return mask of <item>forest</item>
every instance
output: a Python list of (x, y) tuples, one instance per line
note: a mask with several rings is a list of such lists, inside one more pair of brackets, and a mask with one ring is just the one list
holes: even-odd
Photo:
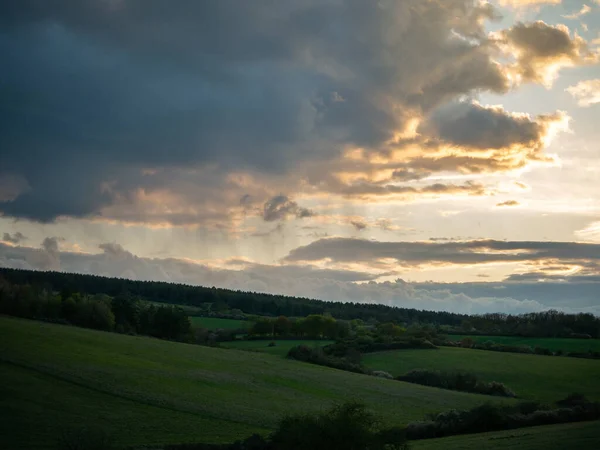
[(33, 271), (2, 268), (0, 272), (0, 284), (27, 287), (36, 292), (50, 293), (65, 300), (75, 295), (118, 297), (172, 305), (186, 305), (202, 308), (208, 314), (223, 313), (235, 309), (247, 314), (271, 317), (305, 317), (311, 315), (329, 315), (337, 319), (348, 320), (358, 319), (376, 324), (390, 322), (404, 326), (417, 323), (436, 326), (444, 333), (462, 333), (504, 336), (600, 338), (600, 318), (588, 313), (570, 314), (554, 310), (517, 315), (495, 313), (470, 316), (442, 311), (428, 311), (395, 307), (370, 303), (344, 303), (230, 290), (213, 287), (204, 287), (152, 281), (140, 281), (70, 273)]

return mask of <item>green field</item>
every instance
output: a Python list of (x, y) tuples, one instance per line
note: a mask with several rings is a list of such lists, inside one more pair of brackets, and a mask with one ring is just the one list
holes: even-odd
[(536, 427), (471, 435), (456, 436), (444, 438), (417, 441), (411, 442), (411, 450), (471, 450), (475, 449), (496, 450), (537, 450), (541, 449), (548, 450), (563, 450), (567, 449), (580, 450), (597, 450), (600, 446), (600, 421), (585, 422)]
[(600, 339), (581, 339), (559, 338), (530, 338), (514, 336), (484, 336), (462, 335), (447, 335), (448, 340), (459, 341), (466, 337), (472, 338), (476, 343), (483, 343), (488, 341), (492, 341), (499, 344), (536, 347), (536, 346), (549, 349), (553, 351), (562, 350), (566, 352), (577, 352), (600, 351)]
[(387, 371), (396, 376), (417, 368), (448, 371), (459, 370), (475, 373), (485, 381), (496, 381), (504, 383), (516, 393), (519, 397), (549, 402), (558, 400), (573, 392), (580, 392), (594, 400), (600, 400), (600, 360), (520, 354), (447, 347), (442, 347), (437, 350), (407, 350), (380, 352), (365, 355), (363, 361), (370, 369)]
[(244, 350), (256, 351), (269, 354), (281, 356), (286, 356), (288, 352), (292, 347), (300, 345), (306, 345), (310, 347), (323, 346), (333, 343), (333, 341), (321, 340), (278, 340), (272, 341), (276, 344), (273, 348), (268, 346), (271, 341), (267, 340), (250, 340), (246, 341), (239, 341), (225, 342), (221, 344), (223, 347)]
[(65, 428), (94, 425), (104, 428), (122, 444), (133, 445), (184, 442), (228, 442), (273, 428), (284, 414), (320, 411), (333, 403), (353, 399), (363, 401), (389, 425), (399, 425), (422, 418), (426, 413), (454, 408), (464, 409), (480, 404), (489, 397), (443, 390), (345, 372), (258, 353), (198, 346), (4, 317), (0, 317), (0, 411), (0, 448), (53, 448), (56, 436)]
[(193, 325), (208, 329), (208, 330), (225, 329), (248, 329), (252, 325), (252, 321), (230, 319), (226, 319), (210, 317), (194, 317), (189, 317)]

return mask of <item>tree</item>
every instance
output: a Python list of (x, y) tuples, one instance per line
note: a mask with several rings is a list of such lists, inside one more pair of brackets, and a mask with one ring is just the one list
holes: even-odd
[(274, 329), (276, 334), (282, 336), (286, 336), (290, 334), (292, 328), (292, 324), (291, 322), (287, 317), (283, 316), (280, 316), (275, 320), (274, 325)]
[(271, 436), (272, 447), (281, 450), (329, 450), (334, 448), (349, 450), (382, 450), (387, 447), (399, 449), (406, 448), (406, 439), (403, 433), (393, 433), (389, 430), (381, 430), (379, 427), (380, 421), (361, 404), (356, 402), (350, 402), (342, 405), (335, 406), (329, 410), (316, 415), (304, 415), (290, 416), (282, 420), (277, 429)]

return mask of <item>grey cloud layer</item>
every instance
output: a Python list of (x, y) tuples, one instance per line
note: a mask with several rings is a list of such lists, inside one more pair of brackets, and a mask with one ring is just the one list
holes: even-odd
[[(59, 216), (97, 216), (121, 220), (184, 223), (221, 220), (229, 214), (224, 210), (244, 195), (243, 188), (225, 181), (228, 173), (241, 170), (264, 174), (291, 174), (302, 161), (332, 161), (348, 144), (378, 151), (413, 114), (423, 114), (460, 95), (476, 91), (506, 92), (510, 87), (501, 67), (493, 61), (483, 22), (496, 16), (490, 5), (479, 5), (469, 0), (425, 1), (419, 0), (367, 2), (352, 0), (256, 2), (221, 0), (167, 2), (162, 0), (124, 0), (117, 2), (94, 0), (44, 2), (25, 0), (0, 4), (0, 55), (6, 68), (0, 90), (1, 179), (26, 180), (7, 194), (0, 193), (0, 209), (5, 215), (49, 221)], [(193, 204), (189, 210), (169, 216), (144, 204), (141, 198), (166, 190)], [(199, 175), (184, 187), (174, 182), (189, 169), (209, 167), (213, 176)], [(160, 169), (176, 173), (166, 177), (144, 169)], [(230, 197), (213, 192), (237, 189)], [(208, 206), (197, 199), (219, 198)], [(261, 198), (262, 203), (273, 195), (272, 191)]]
[[(101, 244), (102, 253), (92, 254), (56, 252), (53, 243), (47, 242), (39, 249), (0, 245), (0, 266), (27, 269), (47, 269), (112, 276), (141, 280), (155, 280), (272, 293), (347, 302), (376, 303), (404, 307), (433, 310), (446, 310), (464, 313), (502, 312), (517, 313), (543, 310), (551, 307), (568, 311), (586, 311), (599, 313), (598, 307), (585, 301), (585, 295), (579, 300), (577, 289), (571, 289), (569, 301), (544, 303), (545, 294), (552, 286), (535, 287), (530, 284), (528, 294), (523, 296), (524, 289), (518, 299), (510, 296), (513, 291), (496, 289), (491, 284), (481, 283), (480, 289), (473, 283), (461, 291), (461, 285), (440, 285), (412, 284), (401, 281), (379, 283), (371, 281), (359, 284), (354, 282), (372, 279), (373, 275), (350, 271), (322, 270), (304, 266), (268, 266), (249, 263), (245, 261), (231, 261), (232, 266), (245, 266), (238, 270), (220, 270), (178, 259), (141, 258), (129, 252), (117, 243)], [(49, 268), (48, 261), (53, 261), (56, 265)]]
[(382, 242), (352, 238), (321, 239), (291, 251), (285, 259), (289, 261), (315, 261), (327, 259), (337, 262), (372, 262), (386, 258), (393, 259), (400, 265), (415, 265), (431, 263), (465, 264), (553, 260), (563, 260), (567, 262), (574, 262), (590, 261), (592, 265), (600, 263), (600, 244), (567, 242), (519, 241), (480, 240), (459, 242)]

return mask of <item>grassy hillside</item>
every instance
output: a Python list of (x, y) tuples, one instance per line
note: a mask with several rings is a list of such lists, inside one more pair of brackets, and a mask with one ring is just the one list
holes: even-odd
[(250, 350), (284, 357), (292, 347), (299, 345), (306, 345), (310, 347), (319, 346), (324, 346), (332, 343), (334, 341), (320, 340), (277, 340), (273, 341), (277, 344), (273, 347), (269, 347), (270, 340), (251, 340), (247, 341), (240, 341), (224, 342), (222, 346), (229, 348), (233, 348), (241, 350)]
[(388, 371), (395, 376), (416, 368), (438, 370), (461, 370), (475, 373), (485, 381), (498, 381), (506, 384), (520, 397), (550, 402), (555, 401), (573, 392), (582, 392), (591, 399), (600, 400), (600, 361), (575, 358), (519, 354), (445, 347), (432, 351), (408, 350), (381, 352), (365, 355), (363, 362), (371, 369)]
[(247, 329), (252, 325), (252, 321), (239, 320), (218, 318), (210, 317), (190, 317), (192, 324), (197, 326), (211, 330), (222, 329)]
[(321, 410), (336, 402), (352, 398), (363, 401), (389, 424), (401, 424), (421, 418), (428, 412), (471, 407), (484, 401), (486, 397), (431, 388), (345, 372), (251, 352), (203, 347), (164, 341), (143, 337), (135, 337), (25, 320), (0, 317), (0, 409), (3, 413), (0, 429), (0, 448), (50, 448), (61, 429), (75, 426), (97, 425), (109, 430), (122, 444), (141, 444), (194, 441), (213, 442), (228, 441), (273, 428), (284, 414)]
[(448, 335), (449, 340), (459, 341), (466, 337), (472, 338), (475, 342), (480, 343), (491, 341), (499, 344), (536, 347), (536, 346), (549, 349), (553, 351), (562, 350), (568, 352), (577, 352), (600, 351), (600, 339), (581, 339), (559, 338), (530, 338), (514, 336), (485, 336), (463, 335)]
[(475, 449), (496, 450), (511, 450), (515, 449), (524, 450), (563, 450), (567, 449), (588, 450), (598, 450), (600, 441), (600, 422), (597, 421), (545, 426), (472, 435), (456, 436), (446, 438), (416, 441), (411, 443), (411, 450), (471, 450)]

